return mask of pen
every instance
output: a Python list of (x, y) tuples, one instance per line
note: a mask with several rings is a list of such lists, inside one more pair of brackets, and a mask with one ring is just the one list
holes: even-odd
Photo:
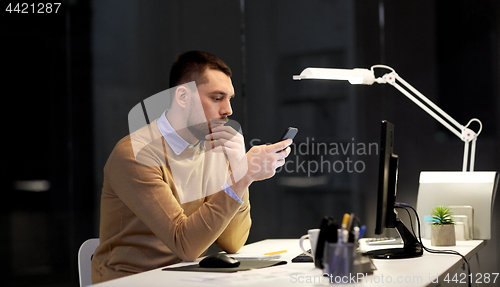
[(339, 242), (346, 243), (348, 239), (348, 233), (347, 226), (349, 221), (350, 215), (347, 213), (345, 213), (343, 219), (341, 227), (341, 234), (342, 240)]
[(356, 225), (356, 226), (353, 227), (354, 239), (355, 244), (358, 240), (359, 239), (360, 227)]
[(359, 238), (362, 238), (366, 229), (366, 226), (364, 225), (360, 227), (359, 236)]
[(288, 251), (286, 250), (280, 250), (282, 251), (278, 251), (266, 253), (263, 255), (274, 255), (278, 254), (285, 253)]
[(348, 231), (350, 232), (353, 226), (354, 218), (355, 218), (354, 213), (351, 213), (349, 217), (347, 228)]
[(353, 226), (354, 226), (355, 217), (354, 213), (351, 213), (349, 217), (348, 225), (347, 226), (347, 237), (346, 241), (349, 242), (354, 242)]

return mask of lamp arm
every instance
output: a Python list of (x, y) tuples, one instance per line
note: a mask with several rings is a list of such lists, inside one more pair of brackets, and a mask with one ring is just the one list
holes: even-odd
[[(416, 89), (398, 75), (392, 68), (381, 65), (376, 65), (371, 68), (372, 72), (374, 68), (384, 68), (389, 69), (392, 71), (384, 75), (380, 78), (376, 78), (374, 82), (381, 83), (385, 83), (390, 84), (439, 122), (458, 137), (465, 143), (464, 149), (463, 168), (463, 172), (467, 171), (467, 162), (469, 150), (469, 142), (471, 142), (470, 171), (474, 171), (475, 153), (477, 138), (482, 129), (482, 124), (477, 118), (471, 119), (465, 127), (459, 123), (435, 104)], [(474, 121), (478, 121), (480, 128), (477, 133), (467, 127)], [(405, 88), (404, 88), (396, 82), (400, 82)], [(417, 97), (411, 94), (408, 90), (415, 94)], [(428, 106), (423, 103), (424, 101)], [(435, 113), (432, 109), (436, 111)], [(449, 124), (446, 120), (450, 122)], [(451, 124), (455, 126), (454, 128)]]
[(417, 90), (398, 75), (397, 76), (397, 80), (401, 82), (407, 88), (414, 93), (421, 99), (440, 114), (441, 115), (454, 125), (462, 131), (465, 127), (459, 123), (440, 108)]
[[(456, 126), (461, 132), (465, 128), (458, 123), (442, 110), (438, 108), (437, 110), (443, 117), (440, 117), (437, 113), (425, 105), (414, 96), (412, 95), (406, 90), (396, 83), (389, 83), (392, 85), (412, 101), (416, 104), (422, 109), (447, 128), (458, 137), (463, 140), (462, 137), (462, 133), (455, 128), (443, 119), (444, 117)], [(420, 98), (422, 97), (417, 94)], [(400, 80), (400, 78), (397, 79)]]
[[(393, 70), (389, 67), (379, 65), (371, 67), (374, 68), (381, 67), (391, 69), (392, 72), (386, 74), (380, 78), (376, 78), (374, 82), (381, 83), (386, 83), (392, 85), (435, 119), (447, 128), (463, 141), (468, 142), (478, 137), (482, 129), (482, 124), (478, 119), (474, 118), (470, 120), (466, 126), (464, 126), (459, 123), (435, 104), (421, 93), (402, 78)], [(477, 133), (467, 127), (474, 121), (479, 122), (480, 128)], [(418, 99), (397, 83), (396, 80), (409, 90), (415, 94), (420, 99)], [(456, 127), (455, 128), (443, 119), (446, 119)], [(424, 105), (422, 101), (426, 103), (428, 106)], [(435, 113), (432, 109), (436, 111)]]
[[(477, 137), (471, 141), (472, 143), (471, 148), (470, 165), (470, 171), (472, 172), (474, 171), (475, 155), (476, 145)], [(466, 163), (464, 159), (464, 161), (463, 169), (465, 172), (466, 168)], [(469, 144), (465, 143), (466, 146), (469, 146), (467, 145)]]

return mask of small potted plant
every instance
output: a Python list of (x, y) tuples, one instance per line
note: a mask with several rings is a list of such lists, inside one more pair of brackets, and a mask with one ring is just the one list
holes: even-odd
[(432, 217), (433, 221), (431, 224), (431, 245), (436, 246), (455, 246), (456, 244), (455, 229), (454, 222), (452, 219), (452, 214), (449, 208), (445, 206), (438, 206), (433, 209), (432, 213)]

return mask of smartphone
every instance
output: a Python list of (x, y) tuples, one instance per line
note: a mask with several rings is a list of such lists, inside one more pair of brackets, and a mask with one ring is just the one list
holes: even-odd
[[(294, 127), (289, 127), (284, 133), (279, 141), (282, 141), (288, 139), (293, 139), (298, 132), (298, 129)], [(280, 152), (282, 151), (277, 151)]]
[(294, 127), (289, 127), (284, 133), (283, 135), (279, 141), (282, 141), (288, 139), (293, 139), (296, 135), (298, 133), (298, 129)]

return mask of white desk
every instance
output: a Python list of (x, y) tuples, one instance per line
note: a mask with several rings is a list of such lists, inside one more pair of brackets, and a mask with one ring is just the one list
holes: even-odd
[[(270, 239), (247, 245), (241, 249), (239, 253), (261, 254), (281, 250), (289, 251), (282, 254), (281, 260), (286, 260), (289, 264), (267, 268), (233, 273), (215, 273), (176, 271), (161, 271), (162, 268), (94, 285), (92, 286), (107, 287), (118, 286), (122, 287), (133, 286), (146, 286), (150, 287), (159, 286), (216, 286), (233, 285), (266, 287), (285, 286), (328, 286), (328, 279), (322, 276), (322, 271), (314, 268), (313, 263), (291, 263), (291, 259), (301, 253), (298, 243), (298, 239)], [(463, 264), (460, 256), (433, 254), (425, 252), (422, 257), (410, 259), (386, 260), (382, 259), (373, 260), (377, 269), (372, 275), (348, 286), (432, 286), (437, 284), (429, 283), (429, 280), (442, 282), (447, 273), (452, 273)], [(456, 250), (470, 259), (484, 246), (484, 241), (480, 240), (472, 241), (458, 241), (456, 246), (452, 248), (441, 248)], [(179, 266), (193, 264), (193, 262), (184, 262), (172, 266)], [(431, 247), (428, 240), (423, 243)], [(480, 270), (471, 270), (476, 274)], [(386, 284), (391, 280), (393, 284)]]

